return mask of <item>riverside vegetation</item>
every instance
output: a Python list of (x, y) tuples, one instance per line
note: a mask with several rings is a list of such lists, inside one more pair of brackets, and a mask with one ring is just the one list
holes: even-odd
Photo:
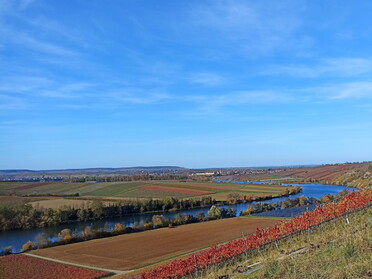
[[(85, 229), (81, 234), (73, 232), (69, 229), (64, 229), (60, 232), (58, 241), (50, 242), (45, 235), (42, 234), (37, 236), (35, 242), (30, 241), (24, 244), (21, 251), (26, 251), (38, 248), (43, 248), (94, 239), (124, 234), (149, 230), (166, 227), (172, 227), (182, 225), (209, 221), (219, 219), (230, 218), (236, 216), (236, 211), (231, 208), (227, 209), (223, 208), (219, 208), (213, 205), (205, 216), (202, 211), (195, 216), (187, 214), (176, 214), (173, 219), (168, 219), (161, 215), (154, 215), (151, 222), (146, 223), (142, 226), (136, 225), (132, 227), (124, 227), (121, 223), (117, 223), (112, 230), (105, 229), (95, 230), (88, 226)], [(250, 215), (253, 213), (266, 212), (273, 210), (279, 207), (286, 208), (296, 207), (306, 205), (318, 205), (327, 203), (331, 201), (336, 202), (346, 195), (349, 191), (343, 191), (336, 195), (326, 195), (320, 199), (300, 197), (293, 199), (287, 199), (283, 202), (271, 203), (257, 203), (252, 206), (249, 206), (248, 210), (240, 212), (239, 216)], [(6, 251), (3, 251), (3, 254), (9, 254), (11, 250), (9, 246)]]
[[(137, 199), (113, 201), (113, 204), (107, 205), (100, 199), (96, 199), (88, 203), (83, 204), (81, 208), (66, 206), (56, 209), (33, 206), (25, 201), (21, 201), (12, 203), (6, 203), (0, 204), (0, 230), (4, 231), (18, 229), (27, 229), (37, 227), (44, 227), (57, 224), (82, 221), (103, 219), (126, 216), (126, 215), (153, 212), (174, 212), (179, 210), (196, 208), (209, 207), (213, 205), (222, 205), (238, 203), (245, 203), (262, 200), (274, 197), (271, 195), (255, 196), (249, 195), (242, 195), (238, 193), (229, 193), (227, 201), (217, 201), (210, 196), (206, 196), (180, 199), (172, 197), (161, 199)], [(282, 194), (276, 196), (286, 196), (298, 193), (302, 191), (301, 187), (286, 187)]]

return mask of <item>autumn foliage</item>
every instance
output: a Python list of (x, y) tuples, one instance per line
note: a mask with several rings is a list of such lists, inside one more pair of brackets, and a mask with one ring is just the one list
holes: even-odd
[(197, 270), (203, 269), (211, 265), (219, 263), (244, 253), (250, 249), (258, 248), (264, 245), (290, 235), (296, 232), (306, 230), (323, 222), (328, 221), (368, 206), (372, 201), (372, 190), (368, 189), (363, 191), (352, 192), (346, 195), (338, 203), (328, 203), (321, 207), (317, 207), (314, 211), (307, 211), (300, 215), (288, 221), (282, 221), (277, 223), (272, 227), (261, 230), (257, 228), (256, 233), (250, 235), (246, 237), (234, 240), (224, 244), (214, 246), (196, 253), (190, 254), (187, 258), (174, 260), (168, 264), (146, 272), (135, 277), (139, 279), (169, 279), (178, 278), (193, 273)]

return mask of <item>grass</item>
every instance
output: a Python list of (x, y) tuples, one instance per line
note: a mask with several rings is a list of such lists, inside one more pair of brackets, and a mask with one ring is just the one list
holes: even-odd
[[(355, 278), (370, 278), (372, 274), (371, 264), (372, 260), (372, 207), (353, 214), (348, 217), (350, 224), (347, 223), (345, 218), (319, 226), (311, 231), (310, 235), (304, 233), (281, 241), (278, 247), (273, 244), (264, 250), (262, 249), (251, 252), (248, 260), (242, 257), (215, 270), (211, 269), (204, 272), (202, 278), (212, 279), (227, 275), (236, 279), (244, 278), (248, 279), (277, 278), (299, 279), (306, 278), (348, 279)], [(257, 265), (263, 268), (249, 274), (243, 274), (237, 271), (247, 270), (246, 267), (255, 263), (261, 263)], [(294, 251), (302, 251), (296, 255)]]

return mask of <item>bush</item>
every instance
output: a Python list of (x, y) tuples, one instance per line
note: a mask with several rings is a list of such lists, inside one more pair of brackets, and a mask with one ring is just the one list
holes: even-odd
[(115, 233), (122, 233), (125, 229), (124, 225), (120, 223), (116, 223), (118, 224), (115, 224), (113, 231)]
[(12, 250), (13, 250), (12, 246), (8, 246), (4, 248), (2, 252), (3, 255), (8, 255), (12, 254)]
[(93, 238), (94, 233), (91, 227), (90, 226), (86, 226), (83, 232), (82, 233), (82, 238), (85, 239), (89, 239)]
[(49, 245), (49, 241), (47, 237), (44, 233), (39, 233), (35, 238), (37, 246), (37, 248), (43, 248), (48, 246)]
[(21, 252), (25, 252), (31, 250), (32, 250), (34, 245), (32, 241), (29, 241), (25, 243), (22, 247)]
[(149, 230), (153, 229), (154, 224), (151, 222), (147, 223), (146, 224), (145, 222), (144, 227), (145, 230)]
[(64, 229), (58, 234), (60, 235), (58, 235), (61, 240), (71, 239), (71, 230), (69, 229)]

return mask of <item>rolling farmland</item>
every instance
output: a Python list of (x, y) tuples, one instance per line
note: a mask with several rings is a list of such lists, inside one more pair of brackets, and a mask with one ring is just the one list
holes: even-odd
[[(281, 195), (284, 192), (286, 187), (266, 185), (248, 184), (240, 184), (206, 183), (167, 181), (154, 182), (152, 181), (146, 181), (142, 182), (117, 182), (83, 183), (52, 182), (38, 183), (18, 183), (0, 182), (0, 190), (4, 195), (17, 194), (15, 195), (34, 196), (32, 200), (40, 200), (32, 203), (45, 207), (57, 208), (62, 205), (73, 206), (78, 206), (92, 199), (101, 198), (108, 201), (124, 199), (146, 199), (151, 198), (160, 199), (169, 197), (182, 198), (187, 198), (209, 196), (217, 200), (227, 200), (230, 193), (238, 194), (242, 196), (260, 197)], [(54, 203), (48, 200), (57, 198), (52, 196), (61, 196)], [(66, 199), (62, 196), (79, 195), (79, 197), (69, 197)]]

